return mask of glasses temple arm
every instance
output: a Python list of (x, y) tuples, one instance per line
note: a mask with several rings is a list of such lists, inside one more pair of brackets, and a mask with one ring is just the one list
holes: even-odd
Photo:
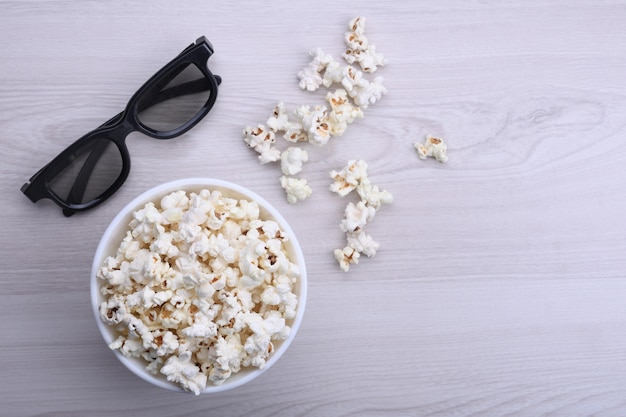
[[(79, 204), (82, 200), (90, 178), (98, 162), (104, 153), (104, 152), (108, 146), (113, 144), (109, 141), (97, 141), (95, 145), (90, 152), (89, 155), (82, 166), (68, 194), (66, 201), (69, 203)], [(63, 212), (66, 217), (73, 215), (76, 211), (69, 209), (64, 209)]]
[[(200, 79), (188, 82), (162, 90), (155, 94), (148, 95), (146, 99), (140, 105), (137, 109), (139, 113), (155, 105), (170, 99), (197, 92), (209, 90), (211, 88), (211, 84), (207, 78)], [(221, 84), (221, 76), (214, 75), (218, 85)]]

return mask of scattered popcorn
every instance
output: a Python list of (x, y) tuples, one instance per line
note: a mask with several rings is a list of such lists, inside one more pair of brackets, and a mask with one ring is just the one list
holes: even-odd
[(263, 149), (269, 147), (275, 143), (276, 141), (275, 135), (270, 131), (263, 125), (259, 124), (256, 128), (247, 127), (243, 130), (243, 134), (244, 140), (247, 145), (255, 150), (259, 149), (259, 148)]
[(267, 126), (275, 132), (284, 131), (288, 130), (291, 126), (287, 112), (284, 104), (285, 103), (281, 102), (276, 105), (271, 117), (267, 121)]
[(368, 47), (368, 39), (364, 36), (365, 26), (365, 17), (356, 17), (350, 21), (348, 25), (349, 27), (349, 31), (345, 33), (344, 37), (347, 46), (353, 49), (357, 49), (364, 50)]
[(267, 125), (276, 133), (283, 132), (283, 138), (290, 142), (295, 143), (308, 141), (308, 137), (307, 133), (303, 131), (303, 127), (301, 123), (297, 121), (291, 121), (285, 107), (284, 103), (280, 102), (276, 106), (273, 113), (267, 121)]
[(259, 160), (261, 164), (265, 164), (278, 161), (280, 157), (280, 151), (272, 148), (262, 152), (259, 156)]
[(378, 186), (372, 184), (368, 178), (363, 178), (355, 189), (360, 197), (361, 201), (365, 203), (368, 207), (372, 207), (376, 210), (378, 210), (382, 204), (391, 204), (393, 201), (393, 197), (391, 193), (386, 190), (379, 190)]
[(432, 157), (436, 159), (439, 163), (445, 163), (448, 161), (447, 152), (447, 146), (442, 139), (436, 138), (430, 135), (427, 135), (424, 144), (418, 142), (414, 144), (414, 146), (418, 153), (419, 158), (424, 160), (428, 157)]
[[(383, 79), (382, 77), (376, 77), (373, 83), (363, 79), (358, 80), (352, 80), (352, 78), (346, 78), (349, 80), (358, 82), (356, 84), (352, 84), (348, 93), (355, 103), (357, 105), (364, 109), (368, 107), (370, 104), (374, 104), (378, 101), (387, 93), (387, 89), (382, 85)], [(349, 84), (343, 84), (344, 86)]]
[(371, 207), (377, 211), (382, 204), (389, 204), (393, 202), (393, 197), (391, 193), (386, 190), (381, 190), (369, 180), (367, 170), (368, 164), (362, 160), (350, 160), (346, 166), (339, 171), (333, 170), (330, 173), (330, 177), (334, 180), (329, 187), (330, 191), (334, 192), (343, 197), (350, 193), (351, 191), (356, 190), (363, 204), (367, 207)]
[(328, 111), (325, 105), (319, 105), (312, 108), (307, 105), (303, 105), (296, 110), (296, 116), (301, 123), (303, 131), (307, 134), (309, 142), (317, 146), (325, 145), (331, 137), (328, 119)]
[(368, 39), (364, 36), (365, 24), (365, 18), (361, 17), (355, 17), (349, 24), (349, 31), (345, 33), (344, 39), (348, 49), (344, 52), (343, 56), (346, 61), (351, 64), (357, 62), (365, 72), (371, 73), (376, 71), (378, 66), (385, 66), (386, 60), (382, 54), (377, 52), (375, 45), (369, 43)]
[[(100, 317), (103, 322), (116, 328), (119, 337), (109, 345), (126, 356), (142, 358), (146, 361), (146, 369), (153, 374), (161, 374), (186, 390), (199, 394), (209, 382), (218, 386), (244, 367), (262, 367), (274, 350), (274, 343), (286, 338), (291, 330), (287, 321), (295, 317), (298, 301), (294, 288), (301, 271), (289, 258), (284, 245), (288, 238), (275, 221), (262, 219), (257, 202), (229, 198), (216, 191), (204, 190), (198, 193), (173, 192), (162, 198), (159, 204), (150, 202), (134, 213), (127, 233), (115, 254), (106, 259), (97, 274), (105, 300), (100, 304)], [(249, 139), (255, 146), (266, 141), (259, 135), (250, 134)], [(293, 194), (300, 198), (303, 191), (299, 190)]]
[(298, 173), (302, 170), (303, 166), (308, 160), (308, 155), (307, 151), (297, 147), (288, 147), (281, 155), (281, 168), (282, 172), (286, 175), (294, 175)]
[(361, 230), (358, 230), (353, 232), (349, 232), (346, 234), (347, 238), (347, 246), (355, 250), (360, 253), (362, 253), (369, 257), (373, 257), (378, 249), (380, 245), (370, 236)]
[[(342, 65), (319, 48), (309, 52), (313, 59), (308, 66), (298, 73), (299, 83), (300, 88), (310, 91), (316, 91), (322, 85), (328, 88), (335, 83), (340, 83), (359, 107), (365, 108), (379, 100), (388, 90), (382, 85), (383, 77), (377, 77), (374, 82), (370, 82), (364, 78), (362, 72), (355, 69), (349, 65)], [(369, 43), (364, 34), (365, 19), (360, 16), (351, 21), (349, 25), (350, 31), (345, 33), (345, 42), (349, 49), (342, 55), (348, 64), (358, 63), (363, 71), (367, 73), (375, 72), (378, 67), (386, 65), (386, 60), (382, 54), (376, 51), (375, 45)]]
[[(309, 51), (311, 61), (297, 74), (300, 88), (309, 91), (316, 91), (322, 86), (328, 88), (337, 83), (340, 87), (325, 96), (330, 108), (322, 104), (312, 106), (302, 105), (295, 109), (292, 120), (283, 102), (278, 103), (265, 125), (244, 129), (244, 142), (257, 152), (260, 163), (265, 164), (280, 160), (282, 173), (286, 176), (298, 174), (301, 166), (299, 161), (291, 161), (292, 157), (299, 158), (296, 154), (281, 152), (274, 147), (277, 133), (287, 141), (295, 144), (307, 142), (316, 146), (326, 145), (333, 136), (342, 136), (346, 132), (348, 125), (363, 117), (363, 110), (376, 103), (387, 93), (382, 77), (377, 77), (372, 81), (368, 80), (361, 71), (350, 65), (358, 62), (365, 73), (370, 73), (386, 63), (384, 56), (376, 51), (375, 46), (364, 36), (365, 22), (364, 17), (356, 17), (349, 22), (349, 31), (345, 33), (344, 39), (349, 49), (343, 55), (348, 65), (336, 61), (320, 47)], [(310, 195), (310, 187), (300, 179), (281, 178), (281, 184), (287, 193), (287, 199), (292, 204)], [(160, 253), (171, 249), (166, 238), (157, 245)], [(345, 191), (352, 191), (353, 187)]]
[(330, 88), (333, 84), (337, 83), (341, 83), (344, 78), (351, 67), (347, 65), (343, 65), (337, 61), (333, 61), (329, 63), (324, 72), (322, 80), (322, 85), (327, 88)]
[(340, 265), (340, 267), (343, 271), (348, 272), (350, 268), (350, 265), (354, 264), (358, 264), (359, 256), (360, 258), (360, 253), (353, 248), (348, 246), (347, 246), (342, 249), (335, 249), (334, 254), (335, 258)]
[(384, 80), (383, 77), (376, 77), (372, 83), (363, 76), (362, 72), (348, 65), (342, 66), (338, 63), (332, 62), (327, 68), (323, 76), (322, 84), (327, 88), (331, 87), (334, 83), (340, 84), (354, 101), (356, 105), (366, 109), (368, 105), (375, 103), (383, 97), (387, 92), (386, 88), (382, 84)]
[(275, 135), (272, 131), (267, 129), (264, 125), (260, 124), (255, 128), (248, 127), (244, 129), (243, 134), (244, 140), (246, 144), (260, 154), (259, 156), (259, 160), (261, 164), (278, 161), (280, 158), (280, 151), (273, 146), (276, 141)]
[(361, 200), (356, 204), (349, 202), (345, 210), (343, 219), (340, 224), (340, 229), (346, 233), (347, 245), (344, 249), (337, 249), (334, 253), (336, 259), (339, 263), (342, 270), (347, 272), (351, 264), (358, 263), (359, 255), (362, 253), (369, 257), (374, 257), (380, 245), (370, 236), (364, 232), (364, 228), (374, 217), (377, 211), (384, 204), (389, 204), (394, 201), (391, 193), (385, 190), (381, 190), (370, 182), (367, 173), (367, 162), (360, 160), (350, 160), (347, 166), (339, 171), (332, 170), (330, 174), (334, 181), (330, 186), (330, 190), (343, 197), (355, 189)]
[(329, 122), (331, 135), (336, 136), (341, 136), (347, 128), (348, 124), (352, 123), (355, 119), (363, 117), (363, 111), (358, 107), (353, 105), (349, 99), (347, 93), (344, 89), (337, 89), (335, 92), (327, 94), (326, 99), (331, 107), (331, 111), (328, 118)]
[(301, 123), (297, 122), (294, 122), (289, 129), (284, 132), (283, 137), (286, 141), (293, 143), (297, 143), (306, 142), (310, 139), (307, 133), (303, 131)]
[(350, 63), (358, 62), (363, 71), (370, 73), (375, 72), (378, 66), (383, 66), (386, 64), (386, 60), (383, 54), (376, 52), (376, 45), (370, 45), (367, 49), (363, 50), (359, 49), (349, 49), (343, 54), (346, 61)]
[(287, 199), (290, 204), (294, 204), (309, 197), (312, 193), (311, 187), (307, 184), (307, 180), (305, 179), (292, 178), (284, 176), (280, 176), (280, 181), (281, 187), (286, 191), (287, 195)]
[(343, 197), (355, 189), (356, 189), (360, 182), (367, 177), (367, 162), (360, 160), (350, 160), (345, 168), (339, 171), (331, 171), (330, 175), (334, 182), (330, 185), (330, 190), (338, 194)]
[(313, 59), (308, 65), (298, 73), (299, 83), (300, 88), (310, 91), (316, 91), (322, 83), (322, 74), (329, 64), (333, 59), (331, 55), (327, 54), (321, 49), (317, 48), (309, 52)]
[[(307, 142), (317, 146), (326, 145), (332, 137), (344, 135), (349, 124), (364, 116), (364, 110), (376, 103), (387, 93), (383, 77), (368, 78), (378, 67), (386, 65), (387, 60), (365, 36), (365, 17), (356, 17), (349, 22), (349, 29), (343, 36), (348, 49), (343, 53), (344, 63), (338, 62), (320, 48), (310, 50), (311, 62), (297, 74), (300, 88), (312, 92), (323, 86), (328, 89), (335, 86), (335, 90), (327, 93), (326, 98), (328, 105), (300, 106), (294, 112), (291, 120), (283, 102), (277, 104), (272, 115), (266, 123), (274, 134), (282, 133), (284, 140), (293, 143)], [(352, 160), (343, 170), (331, 172), (332, 182), (329, 189), (343, 197), (356, 189), (361, 201), (356, 204), (348, 203), (340, 227), (346, 233), (347, 247), (335, 250), (335, 257), (344, 271), (348, 271), (351, 264), (357, 264), (361, 253), (372, 258), (380, 245), (361, 229), (374, 217), (374, 213), (384, 204), (390, 204), (393, 200), (391, 193), (372, 184), (367, 177), (367, 164), (363, 161)], [(268, 145), (257, 145), (258, 138), (245, 139), (248, 145), (259, 152), (261, 162), (280, 160), (282, 173), (280, 182), (287, 195), (288, 203), (293, 204), (309, 197), (312, 191), (305, 179), (290, 177), (301, 172), (303, 162), (308, 162), (309, 154), (292, 146), (279, 155)], [(267, 305), (285, 299), (279, 297), (275, 289), (268, 287), (263, 296)], [(169, 250), (165, 241), (162, 250)], [(360, 70), (352, 64), (360, 65)]]
[(376, 209), (367, 205), (360, 200), (356, 205), (351, 202), (348, 204), (345, 210), (344, 217), (340, 225), (341, 230), (347, 233), (362, 230), (365, 225), (375, 217)]

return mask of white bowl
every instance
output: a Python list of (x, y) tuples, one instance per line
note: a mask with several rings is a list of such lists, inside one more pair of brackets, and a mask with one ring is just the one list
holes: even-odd
[[(223, 391), (237, 387), (251, 381), (270, 368), (285, 352), (295, 337), (303, 316), (307, 292), (307, 274), (302, 250), (294, 233), (286, 221), (274, 207), (256, 193), (236, 184), (216, 179), (204, 178), (190, 178), (169, 182), (155, 187), (138, 196), (122, 209), (109, 225), (101, 239), (96, 251), (91, 272), (91, 300), (98, 327), (107, 345), (113, 342), (118, 336), (113, 327), (106, 324), (100, 319), (99, 306), (105, 300), (99, 290), (101, 281), (95, 277), (106, 256), (114, 255), (128, 229), (128, 225), (132, 217), (132, 213), (141, 208), (149, 201), (159, 202), (162, 197), (177, 190), (184, 190), (188, 192), (198, 192), (203, 189), (220, 190), (224, 196), (258, 202), (261, 218), (275, 220), (289, 237), (286, 247), (292, 261), (300, 267), (301, 275), (293, 291), (298, 297), (298, 304), (295, 318), (286, 323), (292, 328), (289, 337), (285, 340), (273, 342), (275, 350), (269, 357), (263, 369), (253, 368), (242, 368), (240, 372), (234, 373), (221, 385), (213, 385), (210, 381), (201, 393), (211, 393)], [(178, 384), (167, 381), (163, 375), (154, 375), (146, 370), (147, 362), (140, 358), (130, 358), (123, 355), (117, 350), (113, 350), (116, 357), (132, 372), (146, 381), (168, 390), (186, 392)]]

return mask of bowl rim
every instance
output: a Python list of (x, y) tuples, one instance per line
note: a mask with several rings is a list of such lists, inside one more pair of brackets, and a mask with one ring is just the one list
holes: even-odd
[[(112, 342), (110, 326), (106, 325), (100, 318), (99, 307), (101, 302), (98, 281), (96, 275), (104, 260), (108, 255), (104, 253), (115, 233), (123, 221), (129, 220), (133, 212), (142, 207), (148, 202), (153, 201), (177, 190), (184, 190), (188, 192), (194, 192), (193, 188), (198, 190), (215, 188), (234, 191), (248, 199), (257, 202), (260, 208), (265, 210), (276, 221), (289, 237), (290, 243), (295, 256), (296, 263), (300, 269), (298, 303), (295, 317), (291, 321), (291, 330), (288, 338), (281, 341), (280, 345), (270, 356), (262, 369), (254, 368), (241, 374), (237, 373), (220, 385), (208, 385), (200, 393), (216, 393), (236, 388), (253, 380), (269, 369), (285, 352), (291, 344), (299, 329), (305, 309), (307, 296), (307, 272), (303, 252), (296, 235), (286, 220), (272, 204), (255, 192), (245, 187), (232, 182), (214, 178), (204, 177), (192, 177), (174, 180), (157, 185), (141, 193), (124, 206), (116, 215), (106, 228), (99, 242), (95, 252), (91, 270), (90, 283), (90, 295), (92, 308), (100, 333), (107, 345)], [(117, 349), (112, 351), (119, 361), (130, 371), (144, 380), (167, 390), (189, 393), (178, 384), (168, 381), (162, 377), (150, 374), (144, 367), (140, 368), (132, 358), (127, 358)]]

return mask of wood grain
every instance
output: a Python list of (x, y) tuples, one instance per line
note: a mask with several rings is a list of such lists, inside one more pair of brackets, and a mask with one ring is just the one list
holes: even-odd
[[(0, 416), (362, 416), (622, 416), (626, 414), (626, 185), (624, 171), (626, 164), (626, 3), (619, 1), (494, 2), (449, 0), (341, 3), (333, 2), (179, 2), (160, 0), (147, 3), (131, 2), (0, 0), (0, 75), (0, 141), (0, 186), (4, 196), (1, 281)], [(310, 285), (305, 319), (295, 342), (275, 366), (251, 384), (222, 394), (196, 397), (157, 390), (126, 371), (102, 342), (89, 303), (89, 275), (95, 246), (109, 221), (133, 196), (158, 183), (188, 176), (212, 176), (239, 183), (263, 195), (281, 211), (300, 238), (307, 261)], [(209, 66), (224, 78), (216, 107), (198, 127), (173, 141), (156, 141), (135, 133), (127, 138), (134, 165), (127, 183), (110, 201), (93, 211), (66, 220), (52, 203), (31, 204), (18, 190), (23, 182), (75, 139), (122, 110), (130, 96), (151, 74), (202, 33), (212, 41), (217, 51)], [(309, 148), (310, 160), (302, 174), (314, 188), (311, 199), (293, 207), (285, 201), (276, 167), (260, 166), (240, 138), (244, 126), (264, 122), (278, 100), (291, 106), (322, 103), (324, 94), (299, 91), (295, 73), (309, 61), (308, 50), (319, 46), (339, 59), (346, 23), (357, 14), (367, 17), (366, 35), (390, 61), (379, 71), (389, 92), (343, 135), (322, 148)], [(394, 204), (383, 207), (367, 230), (382, 244), (378, 254), (341, 273), (331, 253), (344, 240), (338, 225), (347, 201), (327, 191), (330, 169), (340, 169), (349, 159), (366, 159), (372, 181), (395, 194)], [(449, 145), (449, 164), (419, 160), (411, 146), (427, 134), (441, 135)]]

